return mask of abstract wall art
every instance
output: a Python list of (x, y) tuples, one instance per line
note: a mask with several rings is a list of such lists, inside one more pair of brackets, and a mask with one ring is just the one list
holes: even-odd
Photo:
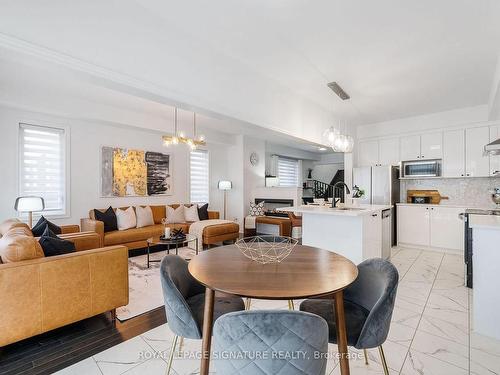
[(105, 147), (101, 149), (101, 192), (103, 197), (147, 196), (158, 195), (172, 195), (172, 188), (171, 159), (169, 154), (121, 148)]

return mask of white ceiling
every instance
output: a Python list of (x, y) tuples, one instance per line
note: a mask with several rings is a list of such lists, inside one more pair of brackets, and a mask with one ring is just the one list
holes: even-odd
[[(96, 85), (83, 79), (69, 69), (63, 69), (47, 63), (22, 60), (21, 56), (16, 57), (0, 48), (0, 104), (25, 109), (34, 112), (49, 113), (73, 119), (95, 122), (99, 122), (146, 129), (167, 134), (174, 132), (174, 106), (169, 103), (161, 103)], [(310, 152), (318, 155), (333, 152), (329, 150), (319, 151), (320, 145), (250, 124), (221, 116), (215, 117), (197, 113), (197, 127), (199, 134), (204, 134), (211, 143), (223, 143), (230, 144), (234, 142), (234, 135), (245, 135)], [(180, 108), (178, 112), (178, 130), (190, 135), (193, 128), (193, 111)]]
[[(496, 0), (349, 0), (258, 0), (178, 1), (156, 0), (88, 0), (83, 2), (19, 0), (3, 0), (0, 15), (0, 33), (44, 47), (50, 50), (166, 88), (165, 96), (243, 121), (300, 136), (306, 135), (312, 123), (316, 124), (316, 136), (330, 119), (324, 114), (330, 112), (355, 124), (366, 124), (487, 103), (500, 45), (500, 2)], [(341, 102), (325, 85), (336, 80), (351, 96), (351, 101)]]

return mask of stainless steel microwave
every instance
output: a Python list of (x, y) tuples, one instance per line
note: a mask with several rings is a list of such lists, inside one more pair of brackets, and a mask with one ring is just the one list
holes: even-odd
[(416, 178), (437, 177), (441, 176), (441, 159), (435, 159), (433, 160), (404, 161), (401, 164), (401, 178)]

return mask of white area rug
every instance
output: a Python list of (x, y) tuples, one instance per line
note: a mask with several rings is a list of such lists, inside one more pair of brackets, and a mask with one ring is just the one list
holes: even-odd
[[(160, 277), (160, 262), (150, 262), (150, 269), (147, 268), (147, 255), (141, 255), (135, 257), (129, 258), (129, 305), (117, 309), (117, 317), (120, 321), (124, 321), (152, 310), (164, 305)], [(187, 259), (189, 259), (195, 256), (195, 251), (186, 247), (179, 248), (179, 255)], [(166, 255), (166, 251), (152, 253), (149, 260), (160, 260)], [(175, 254), (175, 250), (171, 250), (169, 254)]]

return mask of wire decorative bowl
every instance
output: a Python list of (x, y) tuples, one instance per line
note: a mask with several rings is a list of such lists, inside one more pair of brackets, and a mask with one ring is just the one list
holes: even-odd
[(292, 251), (299, 241), (291, 237), (266, 235), (262, 236), (257, 236), (241, 238), (234, 243), (242, 253), (248, 258), (252, 259), (252, 260), (262, 264), (279, 263), (285, 259)]

